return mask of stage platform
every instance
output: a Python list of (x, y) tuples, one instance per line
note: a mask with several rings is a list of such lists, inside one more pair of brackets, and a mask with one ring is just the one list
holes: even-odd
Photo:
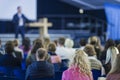
[[(80, 38), (84, 38), (89, 39), (87, 38), (93, 35), (93, 33), (92, 35), (89, 31), (79, 30), (49, 30), (48, 32), (50, 36), (50, 40), (52, 41), (58, 39), (60, 37), (70, 38), (74, 40), (74, 46), (77, 47), (79, 46), (79, 42)], [(40, 37), (39, 32), (38, 34), (38, 30), (31, 30), (27, 32), (25, 36), (30, 38), (31, 42), (32, 45), (32, 41), (35, 40), (35, 39)], [(15, 34), (0, 34), (0, 39), (2, 40), (2, 44), (3, 46), (6, 42), (6, 41), (10, 40), (14, 40), (15, 38)], [(18, 38), (20, 42), (21, 45), (21, 39), (22, 41), (21, 36), (20, 34), (19, 37), (20, 38)]]
[[(3, 45), (7, 42), (6, 41), (10, 40), (14, 40), (15, 39), (15, 35), (13, 34), (0, 34), (0, 38), (2, 42), (2, 46)], [(52, 41), (58, 39), (60, 37), (62, 37), (71, 38), (70, 34), (50, 34), (50, 38)], [(32, 44), (33, 39), (34, 41), (35, 39), (40, 37), (40, 35), (38, 34), (26, 34), (25, 36), (30, 38)], [(20, 42), (21, 45), (21, 39), (22, 41), (21, 35), (19, 35), (19, 38), (18, 38)]]

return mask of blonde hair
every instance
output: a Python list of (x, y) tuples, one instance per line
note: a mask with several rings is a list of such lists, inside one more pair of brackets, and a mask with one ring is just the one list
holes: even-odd
[(110, 60), (111, 66), (112, 66), (114, 62), (114, 61), (116, 58), (117, 54), (119, 54), (119, 52), (117, 48), (112, 46), (113, 47), (109, 47), (107, 51), (105, 64), (107, 64)]
[(116, 57), (116, 59), (115, 59), (111, 69), (109, 73), (109, 74), (114, 73), (120, 73), (120, 55), (119, 53)]
[(70, 66), (73, 66), (74, 64), (75, 68), (78, 67), (80, 68), (80, 72), (82, 72), (86, 74), (90, 77), (91, 76), (91, 72), (90, 63), (88, 59), (88, 57), (85, 52), (81, 50), (77, 50), (72, 61), (71, 62)]

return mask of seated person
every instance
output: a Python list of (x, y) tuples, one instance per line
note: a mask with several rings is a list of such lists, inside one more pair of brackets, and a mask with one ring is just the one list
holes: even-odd
[(5, 53), (6, 51), (5, 55), (3, 55), (0, 59), (0, 66), (4, 66), (13, 67), (20, 67), (21, 65), (21, 63), (19, 59), (14, 57), (13, 55), (14, 51), (14, 46), (12, 41), (8, 41), (5, 45)]
[(20, 59), (21, 61), (24, 57), (23, 50), (18, 47), (19, 43), (17, 39), (13, 41), (14, 47), (14, 53), (16, 54), (13, 54), (15, 57)]
[(36, 61), (35, 61), (30, 65), (28, 67), (26, 73), (26, 80), (29, 79), (29, 76), (39, 75), (40, 78), (49, 77), (53, 77), (54, 75), (54, 69), (53, 65), (45, 60), (45, 56), (46, 57), (48, 53), (47, 52), (44, 48), (39, 48), (36, 53)]
[(89, 44), (87, 44), (84, 49), (84, 50), (88, 56), (88, 58), (90, 61), (92, 70), (96, 69), (94, 70), (99, 70), (103, 73), (100, 75), (104, 75), (105, 71), (104, 73), (104, 69), (101, 62), (97, 59), (96, 53), (94, 48), (95, 47)]
[(50, 43), (48, 46), (48, 54), (52, 55), (51, 56), (51, 62), (54, 63), (61, 63), (61, 59), (60, 56), (59, 56), (55, 53), (56, 49), (56, 47), (55, 43)]
[(112, 67), (110, 71), (107, 76), (107, 79), (105, 80), (120, 80), (120, 54), (118, 54), (113, 64), (112, 63)]
[(93, 80), (92, 77), (91, 69), (90, 66), (88, 58), (85, 52), (81, 50), (77, 50), (74, 57), (73, 58), (71, 62), (71, 64), (69, 68), (63, 72), (62, 79), (63, 80)]
[(5, 53), (4, 46), (3, 48), (2, 44), (0, 39), (0, 57), (4, 55)]
[[(43, 48), (43, 46), (44, 48), (43, 43), (41, 39), (36, 39), (34, 42), (32, 50), (28, 53), (26, 60), (26, 64), (27, 66), (31, 64), (32, 62), (36, 61), (36, 52), (39, 48)], [(46, 58), (45, 59), (46, 61), (51, 62), (50, 55), (47, 54)]]

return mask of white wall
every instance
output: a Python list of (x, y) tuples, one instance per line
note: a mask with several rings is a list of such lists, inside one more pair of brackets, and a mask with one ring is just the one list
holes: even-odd
[(37, 14), (37, 0), (0, 0), (0, 20), (10, 20), (14, 17), (13, 16), (17, 11), (17, 6), (21, 6), (22, 7), (22, 11), (28, 19), (32, 20), (36, 20)]

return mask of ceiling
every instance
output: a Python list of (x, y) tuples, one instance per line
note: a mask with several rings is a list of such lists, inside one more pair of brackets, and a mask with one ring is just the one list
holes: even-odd
[(79, 8), (88, 10), (93, 9), (103, 9), (104, 8), (104, 4), (107, 3), (120, 4), (120, 0), (60, 0), (62, 1), (70, 4)]

